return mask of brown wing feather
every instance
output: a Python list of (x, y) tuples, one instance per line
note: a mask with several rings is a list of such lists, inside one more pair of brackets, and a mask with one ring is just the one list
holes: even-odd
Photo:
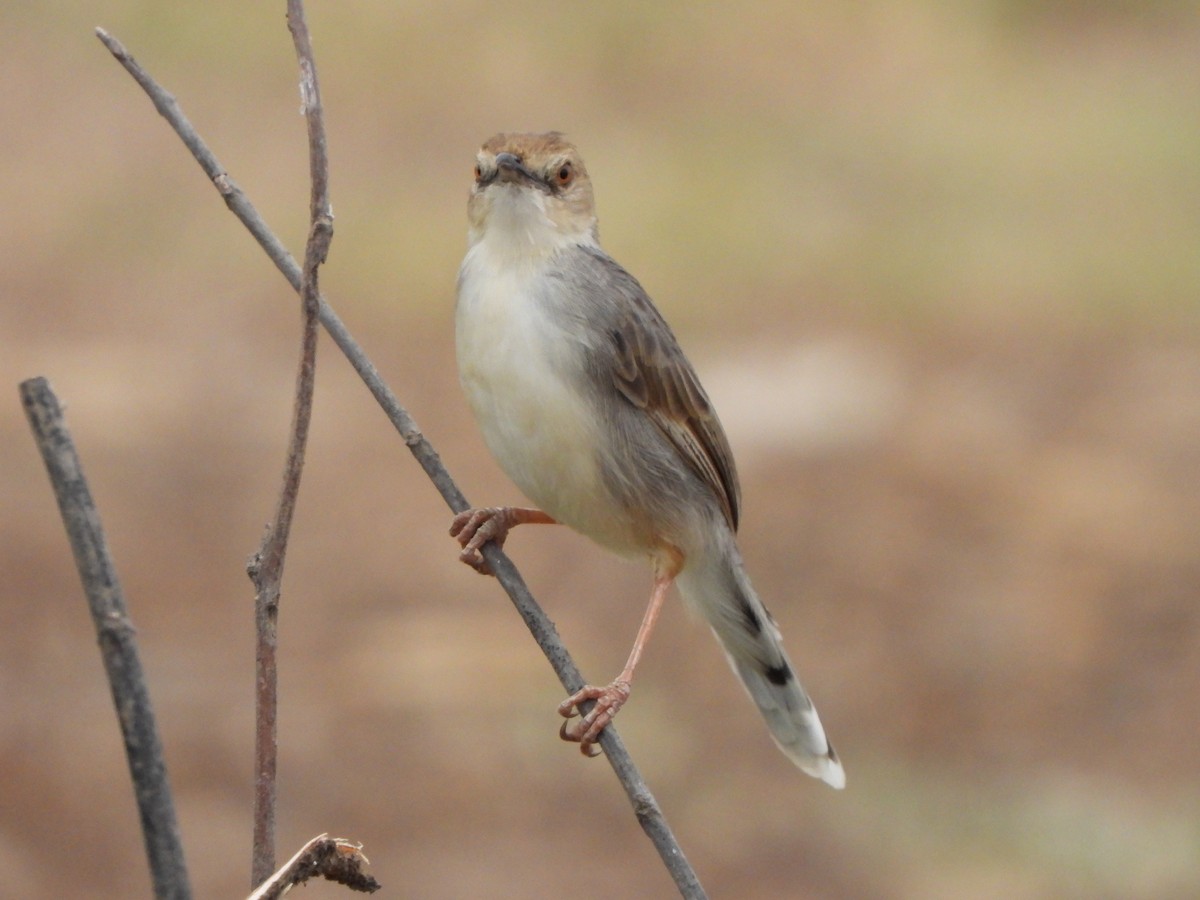
[(725, 433), (697, 376), (662, 317), (645, 296), (640, 294), (632, 297), (629, 311), (612, 334), (617, 353), (613, 376), (614, 385), (626, 399), (646, 413), (700, 478), (709, 485), (720, 502), (730, 527), (736, 531), (739, 516), (740, 490), (732, 455)]

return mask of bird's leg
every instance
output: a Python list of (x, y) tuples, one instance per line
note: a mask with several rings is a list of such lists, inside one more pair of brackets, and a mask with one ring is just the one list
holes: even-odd
[(560, 736), (563, 740), (579, 743), (582, 754), (591, 757), (598, 755), (600, 751), (595, 745), (600, 735), (630, 696), (632, 676), (656, 622), (666, 596), (682, 565), (682, 556), (673, 551), (668, 565), (658, 567), (650, 600), (625, 667), (611, 683), (602, 687), (587, 685), (560, 703), (558, 713), (568, 720), (580, 714), (579, 704), (594, 699), (595, 705), (577, 722), (565, 721), (560, 728)]
[(509, 530), (517, 525), (530, 523), (557, 524), (555, 520), (543, 511), (531, 508), (510, 507), (471, 508), (456, 515), (450, 529), (450, 535), (456, 537), (463, 549), (459, 556), (460, 560), (482, 574), (492, 574), (491, 569), (479, 549), (489, 541), (494, 542), (497, 548), (502, 548)]

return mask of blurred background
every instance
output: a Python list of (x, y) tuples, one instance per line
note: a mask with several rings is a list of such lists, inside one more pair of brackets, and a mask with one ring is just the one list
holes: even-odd
[[(778, 753), (710, 636), (672, 603), (650, 647), (619, 728), (713, 898), (1170, 898), (1200, 895), (1200, 251), (1200, 8), (1190, 2), (724, 3), (313, 3), (309, 10), (327, 113), (337, 234), (321, 286), (475, 503), (521, 500), (487, 455), (456, 384), (452, 347), (453, 294), (475, 148), (495, 131), (562, 129), (580, 145), (596, 185), (603, 241), (664, 309), (722, 413), (743, 477), (743, 553), (848, 769), (842, 794), (801, 775)], [(63, 398), (139, 632), (198, 897), (248, 893), (253, 729), (252, 589), (243, 569), (275, 504), (289, 417), (299, 318), (295, 297), (91, 29), (105, 26), (174, 94), (235, 179), (298, 254), (307, 224), (307, 153), (283, 4), (85, 2), (4, 5), (0, 249), (0, 748), (0, 896), (138, 898), (150, 891), (132, 793), (94, 637), (50, 488), (18, 404), (17, 382), (44, 374)], [(604, 760), (585, 760), (555, 736), (562, 690), (498, 587), (457, 563), (446, 508), (336, 349), (323, 341), (312, 439), (286, 575), (281, 619), (280, 858), (323, 830), (362, 841), (388, 897), (669, 897), (674, 891)], [(650, 574), (561, 529), (521, 529), (508, 547), (590, 680), (605, 682), (622, 666), (648, 594)], [(305, 897), (344, 896), (322, 884)]]

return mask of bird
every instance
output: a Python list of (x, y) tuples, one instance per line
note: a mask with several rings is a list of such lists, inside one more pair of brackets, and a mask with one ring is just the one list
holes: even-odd
[[(487, 140), (477, 152), (468, 204), (468, 248), (458, 273), (454, 346), (461, 385), (492, 456), (534, 506), (471, 508), (454, 516), (450, 530), (461, 546), (459, 559), (484, 574), (491, 572), (479, 549), (490, 541), (502, 547), (510, 529), (523, 523), (564, 524), (619, 555), (649, 560), (654, 575), (651, 596), (625, 667), (609, 685), (585, 687), (562, 702), (560, 736), (593, 757), (600, 734), (630, 697), (633, 675), (672, 584), (711, 628), (783, 753), (804, 772), (840, 789), (845, 785), (844, 769), (784, 649), (779, 628), (750, 583), (736, 541), (741, 493), (730, 444), (711, 402), (672, 331), (639, 282), (608, 255), (599, 243), (592, 181), (577, 148), (558, 131), (542, 133), (500, 133)], [(596, 704), (581, 717), (579, 706), (590, 699)]]

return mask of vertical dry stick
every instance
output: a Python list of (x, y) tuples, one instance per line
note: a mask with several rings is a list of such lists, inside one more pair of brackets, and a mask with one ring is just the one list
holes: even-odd
[(256, 661), (256, 714), (255, 801), (252, 858), (252, 888), (270, 877), (275, 869), (275, 825), (277, 754), (277, 625), (280, 590), (290, 526), (297, 499), (312, 408), (319, 307), (318, 270), (326, 257), (332, 237), (332, 218), (328, 196), (328, 168), (322, 109), (312, 50), (301, 0), (289, 0), (287, 17), (300, 68), (300, 92), (308, 129), (311, 185), (310, 224), (300, 288), (303, 307), (301, 358), (297, 379), (291, 438), (276, 516), (248, 570), (256, 588), (255, 617), (257, 638)]
[[(300, 291), (302, 271), (182, 112), (176, 100), (129, 54), (123, 45), (100, 27), (95, 29), (98, 38), (149, 97), (214, 184), (230, 211), (238, 218), (293, 287)], [(319, 320), (371, 392), (415, 458), (454, 513), (470, 507), (435, 450), (332, 308), (320, 299)], [(704, 900), (705, 892), (656, 801), (612, 725), (601, 734), (600, 743), (630, 801), (639, 823), (656, 849), (683, 897), (693, 900)], [(512, 561), (490, 543), (481, 548), (493, 571), (568, 693), (573, 693), (585, 683), (555, 628), (528, 589)]]
[(45, 378), (32, 378), (19, 385), (22, 402), (51, 480), (92, 614), (125, 745), (156, 897), (187, 900), (191, 892), (162, 750), (131, 623), (102, 528), (72, 440), (64, 422), (59, 403)]

